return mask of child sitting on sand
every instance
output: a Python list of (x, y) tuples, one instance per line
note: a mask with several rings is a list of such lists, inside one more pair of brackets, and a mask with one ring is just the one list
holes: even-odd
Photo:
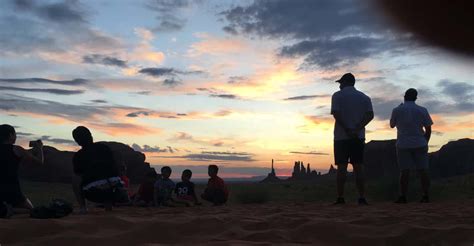
[(154, 189), (154, 202), (155, 206), (173, 206), (172, 201), (173, 203), (172, 193), (175, 189), (175, 185), (173, 181), (169, 178), (172, 172), (171, 168), (169, 166), (165, 166), (161, 168), (161, 179), (159, 179), (155, 182)]
[(155, 169), (152, 168), (146, 174), (144, 182), (140, 184), (138, 191), (132, 198), (132, 205), (135, 206), (152, 206), (154, 201), (154, 187), (156, 180), (157, 182), (158, 175), (155, 170)]
[(182, 172), (182, 182), (177, 183), (175, 190), (177, 201), (175, 202), (181, 203), (187, 206), (191, 206), (192, 204), (196, 205), (200, 205), (200, 204), (195, 193), (195, 191), (194, 187), (195, 187), (194, 183), (190, 181), (190, 180), (192, 176), (192, 171), (188, 169), (187, 169)]
[(219, 168), (215, 165), (209, 165), (208, 170), (208, 174), (210, 177), (206, 188), (203, 194), (201, 195), (202, 199), (203, 199), (212, 203), (215, 205), (222, 205), (226, 203), (228, 198), (229, 192), (224, 182), (221, 178), (217, 176)]

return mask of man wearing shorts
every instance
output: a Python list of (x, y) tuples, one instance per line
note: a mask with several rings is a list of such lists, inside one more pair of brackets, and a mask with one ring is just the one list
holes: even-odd
[(406, 91), (404, 98), (404, 103), (393, 109), (390, 121), (391, 128), (397, 127), (397, 144), (396, 142), (398, 163), (400, 170), (400, 190), (401, 194), (396, 203), (407, 203), (406, 197), (409, 179), (410, 169), (416, 169), (419, 174), (422, 188), (424, 193), (420, 202), (425, 203), (429, 202), (429, 198), (428, 194), (430, 183), (430, 179), (428, 173), (428, 166), (429, 162), (428, 155), (428, 144), (431, 134), (431, 126), (433, 123), (427, 109), (416, 104), (417, 92), (415, 89), (411, 88)]
[(355, 77), (350, 73), (346, 73), (336, 82), (340, 83), (340, 90), (332, 95), (331, 113), (335, 119), (334, 138), (334, 150), (335, 164), (337, 167), (337, 188), (338, 198), (334, 204), (345, 204), (344, 195), (344, 187), (346, 179), (348, 162), (352, 164), (360, 197), (358, 201), (359, 205), (368, 205), (365, 196), (365, 179), (363, 173), (363, 160), (365, 141), (365, 127), (374, 117), (371, 100), (367, 95), (355, 89)]

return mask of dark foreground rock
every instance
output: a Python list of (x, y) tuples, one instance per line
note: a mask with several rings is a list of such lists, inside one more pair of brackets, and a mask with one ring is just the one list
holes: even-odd
[[(22, 178), (34, 181), (53, 182), (70, 182), (73, 174), (72, 161), (74, 152), (68, 151), (61, 151), (55, 148), (48, 146), (44, 146), (44, 154), (45, 162), (42, 166), (34, 165), (25, 165), (20, 168), (20, 175)], [(144, 154), (133, 149), (127, 145), (116, 142), (100, 142), (110, 147), (119, 166), (123, 164), (127, 167), (127, 174), (132, 183), (138, 183), (142, 181), (146, 173), (150, 168), (150, 163), (145, 162), (146, 158)]]

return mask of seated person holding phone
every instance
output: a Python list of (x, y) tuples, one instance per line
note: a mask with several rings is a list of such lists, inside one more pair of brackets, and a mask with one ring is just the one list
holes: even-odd
[(19, 166), (25, 164), (35, 164), (42, 165), (44, 160), (43, 155), (43, 143), (39, 140), (30, 142), (31, 152), (26, 150), (22, 146), (15, 145), (16, 139), (16, 132), (13, 126), (5, 124), (0, 125), (0, 205), (5, 208), (8, 208), (8, 214), (9, 216), (15, 213), (28, 213), (34, 207), (30, 200), (24, 195), (21, 189), (18, 172), (19, 170)]

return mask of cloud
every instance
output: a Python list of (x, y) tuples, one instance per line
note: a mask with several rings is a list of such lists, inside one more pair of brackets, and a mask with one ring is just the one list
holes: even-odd
[(44, 135), (46, 136), (42, 136), (40, 139), (45, 142), (48, 142), (56, 144), (69, 145), (73, 145), (73, 146), (77, 145), (75, 141), (69, 139), (55, 138), (54, 138), (50, 136)]
[[(455, 82), (445, 79), (437, 83), (435, 89), (439, 88), (441, 93), (440, 94), (430, 89), (420, 89), (417, 103), (418, 103), (426, 107), (431, 114), (437, 114), (454, 115), (458, 114), (471, 113), (474, 106), (473, 97), (474, 99), (474, 86), (468, 82)], [(373, 97), (372, 100), (375, 116), (380, 120), (387, 120), (391, 117), (392, 110), (403, 102), (403, 98), (397, 99), (393, 99), (378, 97)]]
[(244, 76), (230, 76), (228, 79), (228, 83), (231, 84), (236, 84), (242, 82), (244, 82), (248, 80), (248, 78)]
[(144, 74), (152, 77), (159, 78), (165, 77), (165, 78), (162, 82), (163, 87), (164, 86), (171, 87), (175, 87), (180, 84), (182, 83), (182, 81), (179, 76), (182, 75), (195, 75), (204, 73), (201, 71), (187, 71), (175, 69), (173, 68), (159, 67), (157, 68), (144, 68), (138, 71), (138, 73)]
[(158, 32), (167, 32), (178, 31), (184, 28), (187, 21), (187, 19), (183, 18), (182, 11), (183, 10), (201, 2), (200, 0), (150, 0), (146, 5), (147, 8), (156, 12), (157, 14), (156, 18), (159, 22), (157, 26), (153, 28), (153, 31)]
[(91, 100), (91, 102), (98, 103), (108, 103), (106, 100), (98, 99), (94, 100)]
[(114, 50), (124, 48), (121, 40), (93, 28), (88, 20), (88, 9), (78, 1), (65, 1), (52, 3), (45, 1), (3, 1), (0, 4), (5, 14), (0, 17), (0, 54), (9, 57), (25, 56), (26, 57), (36, 56), (46, 60), (72, 63), (76, 63), (79, 56), (85, 52), (110, 52)]
[(84, 91), (82, 90), (73, 90), (53, 89), (49, 89), (29, 88), (24, 88), (14, 87), (0, 86), (0, 90), (16, 91), (23, 92), (32, 92), (47, 93), (59, 95), (75, 95), (84, 93)]
[(145, 68), (140, 70), (139, 69), (139, 73), (145, 74), (154, 77), (173, 76), (177, 76), (178, 73), (177, 70), (176, 70), (172, 68)]
[(388, 29), (385, 21), (370, 4), (372, 1), (342, 1), (322, 0), (308, 1), (275, 0), (271, 1), (255, 1), (245, 6), (236, 6), (220, 13), (227, 23), (223, 30), (233, 35), (242, 35), (263, 37), (278, 40), (282, 39), (289, 42), (294, 42), (294, 44), (285, 46), (280, 49), (279, 55), (283, 57), (290, 57), (295, 58), (304, 57), (303, 68), (311, 68), (315, 66), (325, 69), (333, 69), (343, 66), (352, 65), (368, 57), (386, 52), (391, 52), (395, 54), (413, 45), (411, 36), (404, 34), (398, 34)]
[(74, 86), (85, 85), (89, 83), (89, 81), (85, 79), (78, 78), (71, 80), (54, 80), (42, 78), (0, 78), (0, 82), (5, 83), (12, 83), (17, 84), (22, 83), (26, 83), (47, 84), (52, 84), (63, 85)]
[(55, 124), (80, 124), (89, 126), (93, 129), (95, 129), (113, 136), (120, 135), (139, 135), (160, 133), (161, 129), (136, 124), (128, 122), (121, 122), (122, 118), (116, 114), (128, 110), (137, 110), (137, 108), (125, 107), (116, 107), (89, 105), (80, 105), (68, 104), (47, 100), (38, 99), (29, 97), (25, 97), (9, 94), (0, 94), (0, 101), (1, 109), (20, 115), (24, 115), (35, 118), (41, 118), (46, 119)]
[(141, 116), (139, 115), (147, 116), (153, 113), (154, 112), (144, 111), (136, 111), (138, 112), (133, 112), (126, 115), (126, 117), (131, 117), (133, 118)]
[(86, 14), (82, 7), (78, 1), (68, 1), (53, 3), (48, 3), (38, 4), (38, 2), (33, 0), (15, 0), (14, 3), (17, 10), (25, 12), (30, 12), (39, 17), (45, 20), (53, 22), (80, 23), (84, 23)]
[[(446, 79), (445, 79), (438, 82), (437, 86), (441, 88), (441, 92), (446, 95), (450, 97), (457, 102), (470, 102), (472, 103), (474, 99), (474, 83), (472, 82), (454, 82), (450, 80)], [(470, 108), (473, 109), (474, 107)]]
[(148, 145), (143, 145), (143, 147), (135, 143), (131, 146), (135, 151), (151, 153), (162, 153), (169, 152), (169, 149), (167, 148), (162, 148), (155, 146), (156, 147), (152, 147)]
[(201, 74), (204, 72), (200, 71), (185, 71), (172, 68), (160, 67), (156, 67), (158, 68), (144, 68), (138, 71), (140, 73), (155, 77), (175, 76), (182, 75), (190, 75)]
[(228, 152), (202, 152), (199, 154), (190, 154), (182, 156), (181, 158), (183, 158), (194, 161), (236, 161), (251, 162), (255, 161), (252, 157), (253, 155), (248, 153)]
[(198, 91), (207, 92), (209, 96), (210, 97), (214, 97), (228, 99), (243, 99), (238, 96), (238, 95), (227, 93), (223, 93), (222, 91), (212, 88), (197, 88)]
[(289, 101), (306, 100), (318, 98), (327, 98), (331, 96), (329, 95), (326, 94), (322, 95), (305, 95), (293, 97), (286, 98), (282, 100)]
[(163, 86), (172, 87), (174, 87), (182, 83), (180, 79), (174, 78), (169, 78), (164, 80), (163, 79), (162, 84)]
[[(385, 37), (367, 37), (353, 36), (336, 39), (327, 39), (329, 38), (307, 41), (309, 40), (302, 41), (292, 45), (282, 47), (279, 54), (280, 56), (294, 58), (305, 57), (304, 64), (306, 67), (317, 66), (324, 69), (333, 69), (345, 66), (351, 65), (371, 56), (382, 53), (386, 51), (397, 52), (397, 49), (402, 49), (403, 46), (396, 46), (393, 40), (388, 39)], [(408, 40), (405, 40), (406, 46), (409, 46)]]
[(311, 155), (329, 155), (328, 153), (320, 152), (312, 151), (308, 152), (292, 151), (288, 153), (295, 154)]
[(94, 64), (98, 64), (110, 66), (115, 66), (119, 67), (124, 68), (128, 67), (127, 62), (123, 60), (121, 60), (117, 58), (99, 54), (93, 54), (89, 55), (83, 56), (83, 62), (85, 63)]
[(236, 95), (232, 94), (210, 94), (211, 97), (215, 97), (229, 99), (238, 99), (240, 98)]
[(193, 57), (204, 55), (212, 55), (235, 54), (242, 53), (243, 50), (247, 48), (247, 45), (244, 41), (233, 38), (223, 38), (211, 36), (207, 34), (203, 33), (199, 33), (195, 35), (202, 40), (192, 44), (188, 51), (188, 56)]

